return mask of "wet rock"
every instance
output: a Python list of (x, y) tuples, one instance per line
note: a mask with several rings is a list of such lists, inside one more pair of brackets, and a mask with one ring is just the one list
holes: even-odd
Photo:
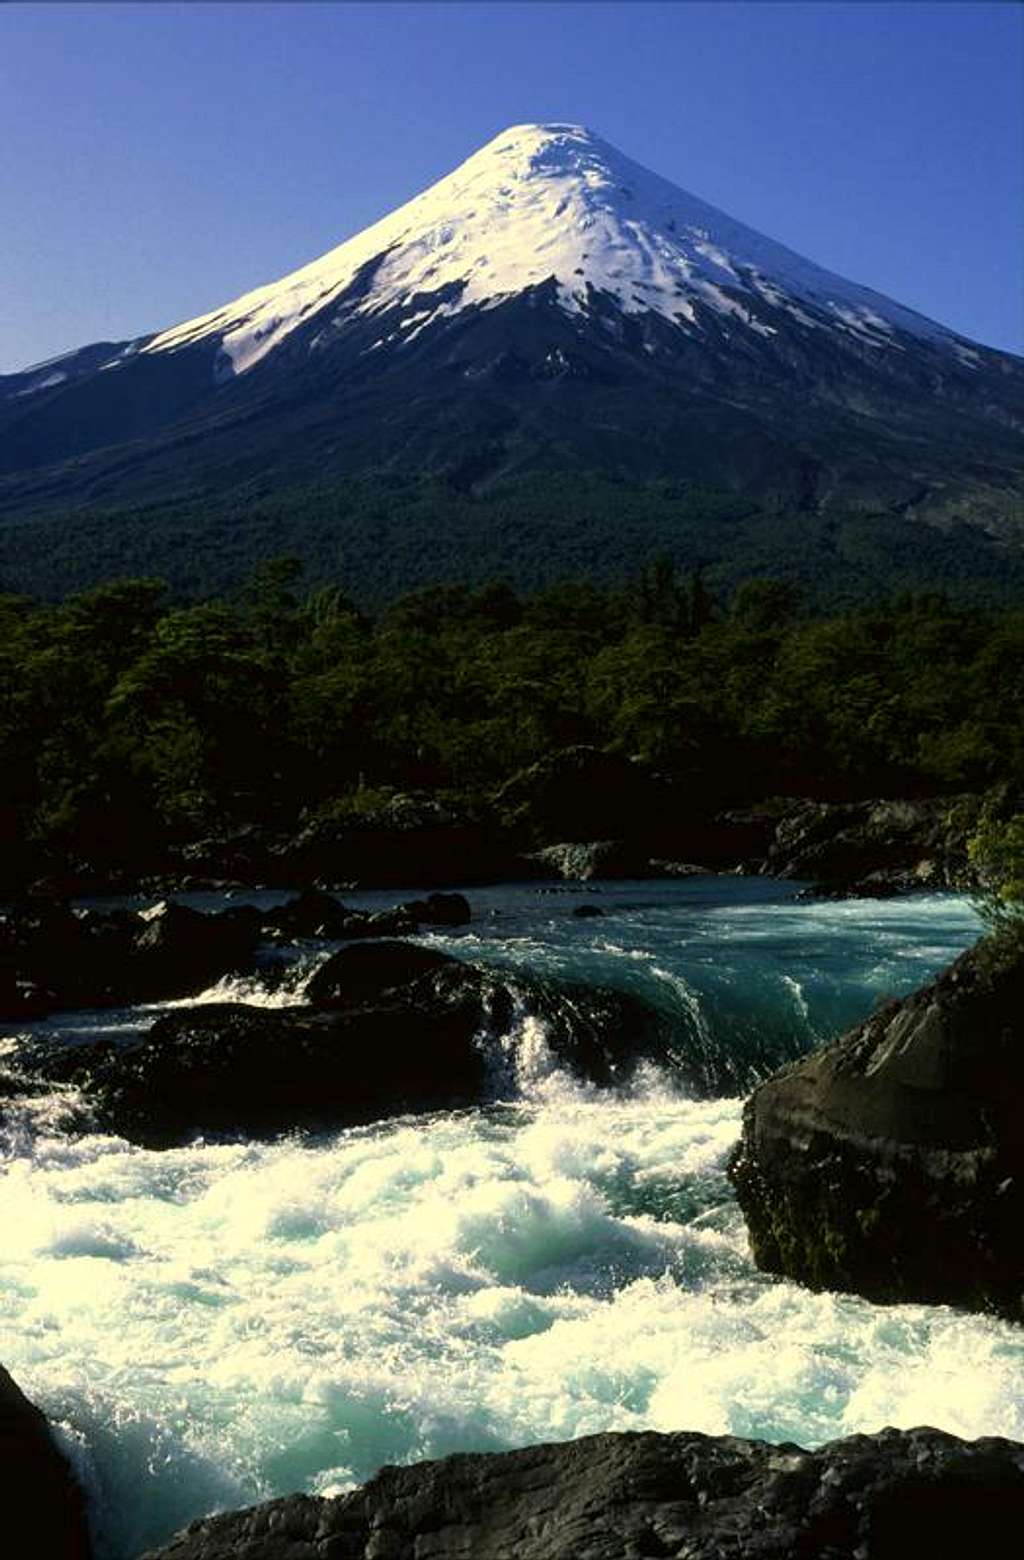
[(992, 1437), (969, 1443), (929, 1428), (850, 1437), (809, 1453), (799, 1447), (693, 1433), (610, 1434), (498, 1453), (460, 1454), (410, 1466), (385, 1468), (363, 1487), (331, 1500), (298, 1495), (199, 1521), (143, 1560), (413, 1560), (639, 1560), (656, 1556), (692, 1560), (911, 1560), (964, 1560), (982, 1544), (985, 1554), (999, 1560), (1017, 1555), (1024, 1508), (1024, 1446)]
[(238, 915), (210, 916), (165, 901), (142, 913), (127, 911), (74, 911), (65, 903), (30, 902), (11, 911), (0, 924), (0, 1009), (8, 1016), (29, 1016), (54, 1009), (125, 1004), (194, 994), (224, 975), (251, 968), (256, 944), (256, 924)]
[[(687, 1056), (670, 1020), (633, 995), (608, 988), (542, 978), (525, 971), (483, 968), (415, 944), (382, 942), (343, 948), (315, 973), (305, 988), (308, 999), (318, 1006), (349, 1010), (382, 1004), (407, 1012), (412, 1024), (419, 1014), (439, 1006), (465, 1011), (484, 1042), (490, 1037), (492, 1062), (506, 1055), (499, 1044), (528, 1016), (538, 1021), (552, 1061), (599, 1088), (626, 1084), (641, 1063), (671, 1060), (681, 1079), (698, 1086), (704, 1058)], [(498, 1088), (506, 1088), (499, 1069), (493, 1080)]]
[(16, 1061), (23, 1079), (80, 1088), (98, 1126), (150, 1147), (170, 1147), (200, 1134), (270, 1136), (295, 1129), (331, 1129), (405, 1112), (466, 1106), (513, 1092), (516, 1031), (528, 1015), (540, 1023), (551, 1061), (602, 1087), (627, 1082), (642, 1061), (665, 1059), (674, 1041), (671, 1023), (629, 994), (480, 968), (416, 944), (385, 941), (350, 942), (324, 964), (307, 983), (305, 1005), (276, 1009), (239, 1004), (210, 1004), (163, 1015), (141, 1039), (126, 1045), (104, 1040), (68, 1048), (38, 1040), (22, 1044)]
[(582, 904), (574, 907), (572, 913), (575, 918), (585, 919), (602, 917), (605, 913), (601, 907), (589, 904)]
[(124, 973), (123, 994), (151, 1000), (193, 994), (227, 974), (251, 969), (255, 950), (252, 922), (238, 916), (211, 916), (172, 902), (163, 902), (142, 913), (143, 927), (132, 936), (130, 963)]
[(356, 1012), (294, 1008), (274, 1010), (241, 1004), (211, 1004), (159, 1018), (141, 1040), (123, 1048), (102, 1042), (47, 1059), (46, 1073), (57, 1081), (74, 1083), (88, 1094), (98, 1125), (145, 1146), (166, 1149), (192, 1140), (195, 1136), (270, 1137), (293, 1130), (329, 1130), (413, 1111), (469, 1106), (483, 1097), (486, 1079), (485, 1061), (475, 1043), (475, 1014), (465, 1005), (449, 1003), (421, 1013), (415, 1025), (398, 1003)]
[(407, 913), (417, 924), (452, 927), (469, 924), (472, 918), (469, 902), (461, 893), (434, 892), (422, 899), (405, 902), (397, 908)]
[(314, 1006), (335, 1009), (352, 1009), (374, 1003), (400, 1001), (411, 1010), (432, 991), (454, 988), (455, 984), (479, 994), (486, 978), (478, 970), (446, 954), (412, 943), (384, 940), (363, 946), (343, 948), (321, 965), (306, 985), (306, 999)]
[(563, 843), (544, 847), (532, 853), (530, 859), (551, 876), (559, 876), (569, 881), (586, 881), (596, 878), (623, 878), (642, 877), (650, 873), (650, 863), (647, 855), (621, 841), (603, 840), (577, 843)]
[(14, 1557), (38, 1557), (47, 1560), (88, 1560), (90, 1549), (86, 1523), (84, 1497), (68, 1461), (58, 1447), (43, 1415), (24, 1395), (7, 1371), (0, 1365), (0, 1481), (4, 1553)]
[(263, 913), (260, 918), (262, 934), (267, 937), (340, 939), (346, 935), (345, 928), (353, 914), (333, 895), (317, 888), (308, 888), (284, 904)]
[(755, 1091), (745, 1107), (742, 1139), (729, 1171), (747, 1223), (757, 1265), (818, 1288), (853, 1291), (878, 1301), (943, 1302), (1024, 1319), (1024, 1136), (1024, 942), (1011, 936), (981, 941), (933, 981), (902, 1001), (891, 1004), (836, 1041), (775, 1074)]
[(870, 882), (881, 888), (887, 882), (896, 890), (918, 887), (942, 888), (962, 886), (968, 880), (967, 841), (976, 816), (977, 798), (963, 797), (835, 803), (805, 800), (792, 802), (780, 815), (760, 869), (766, 874), (784, 878), (805, 878), (838, 887)]

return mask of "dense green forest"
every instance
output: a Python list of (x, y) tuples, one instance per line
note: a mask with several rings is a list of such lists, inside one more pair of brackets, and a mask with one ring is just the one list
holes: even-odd
[(285, 554), (302, 557), (308, 587), (342, 580), (346, 591), (363, 610), (377, 611), (412, 589), (456, 579), (479, 585), (500, 577), (518, 591), (532, 593), (564, 578), (587, 579), (601, 586), (621, 585), (660, 556), (670, 558), (682, 573), (700, 566), (710, 589), (724, 601), (746, 579), (766, 575), (796, 582), (807, 602), (827, 611), (878, 599), (880, 580), (890, 592), (939, 588), (967, 605), (1010, 605), (1024, 599), (1024, 552), (1014, 541), (1000, 542), (980, 526), (956, 522), (943, 529), (903, 512), (802, 511), (780, 495), (775, 501), (678, 481), (629, 482), (579, 473), (536, 473), (496, 485), (472, 485), (473, 450), (469, 450), (464, 473), (443, 477), (389, 473), (286, 489), (252, 480), (228, 491), (167, 497), (131, 508), (107, 508), (95, 497), (88, 508), (7, 519), (0, 526), (0, 589), (56, 600), (119, 574), (158, 576), (183, 600), (233, 592), (258, 563)]
[(465, 815), (482, 817), (495, 790), (515, 771), (562, 747), (587, 742), (675, 777), (693, 805), (725, 805), (782, 793), (836, 798), (957, 792), (1024, 778), (1024, 610), (957, 607), (941, 595), (915, 595), (830, 615), (810, 615), (792, 584), (754, 579), (721, 600), (698, 573), (682, 577), (663, 559), (625, 588), (566, 582), (522, 598), (504, 584), (436, 587), (407, 595), (370, 618), (335, 585), (303, 590), (299, 565), (283, 558), (262, 566), (236, 596), (181, 605), (156, 580), (118, 580), (52, 606), (13, 596), (0, 600), (0, 803), (6, 851), (147, 859), (161, 844), (248, 823), (288, 829), (302, 819), (357, 817), (394, 790), (423, 790), (445, 798)]

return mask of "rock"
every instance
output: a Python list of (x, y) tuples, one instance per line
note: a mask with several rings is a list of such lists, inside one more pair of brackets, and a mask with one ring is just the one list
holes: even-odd
[(815, 1287), (853, 1291), (878, 1301), (943, 1302), (1024, 1319), (1024, 1135), (1024, 942), (1013, 936), (979, 942), (932, 982), (902, 1001), (891, 1004), (835, 1042), (783, 1069), (757, 1088), (745, 1107), (741, 1141), (730, 1169), (757, 1265)]
[(911, 880), (879, 874), (873, 874), (855, 882), (825, 883), (814, 883), (800, 890), (795, 897), (798, 902), (839, 901), (850, 899), (890, 899), (912, 891), (917, 885)]
[(596, 878), (622, 878), (642, 877), (649, 874), (649, 861), (646, 855), (641, 854), (623, 842), (606, 840), (581, 843), (564, 843), (545, 847), (531, 854), (530, 858), (551, 876), (559, 876), (570, 881), (586, 881)]
[(252, 884), (266, 879), (274, 836), (256, 823), (234, 827), (183, 845), (175, 853), (175, 866), (179, 877), (183, 874), (197, 880)]
[(407, 1023), (419, 1024), (419, 1015), (439, 1007), (463, 1011), (478, 1036), (507, 1036), (527, 1014), (540, 1020), (551, 1058), (585, 1080), (604, 1088), (628, 1082), (635, 1068), (645, 1061), (664, 1062), (670, 1057), (681, 1078), (696, 1088), (703, 1084), (706, 1059), (700, 1054), (687, 1058), (670, 1021), (639, 999), (622, 991), (533, 976), (529, 972), (482, 968), (416, 944), (384, 942), (343, 948), (315, 973), (305, 988), (308, 999), (318, 1006), (354, 1010), (384, 1005), (408, 1013)]
[(7, 1016), (27, 1016), (54, 1009), (125, 1004), (194, 994), (229, 972), (251, 968), (256, 942), (257, 923), (235, 911), (217, 917), (165, 901), (140, 914), (129, 911), (74, 911), (65, 903), (29, 902), (16, 908), (0, 923), (0, 1005)]
[(44, 1560), (88, 1560), (90, 1548), (86, 1523), (84, 1497), (66, 1457), (60, 1452), (42, 1413), (24, 1396), (8, 1372), (0, 1365), (0, 1485), (4, 1552), (14, 1559), (32, 1556)]
[(397, 908), (405, 912), (419, 924), (451, 927), (469, 924), (472, 918), (470, 904), (461, 893), (441, 893), (435, 892), (422, 899), (405, 902)]
[(141, 914), (144, 925), (132, 938), (131, 961), (125, 972), (124, 994), (149, 1000), (189, 995), (197, 992), (229, 973), (242, 972), (252, 967), (255, 945), (251, 922), (237, 915), (211, 916), (172, 902), (164, 902)]
[(656, 1556), (698, 1560), (962, 1560), (980, 1548), (994, 1560), (1017, 1556), (1024, 1509), (1024, 1447), (995, 1437), (968, 1442), (925, 1428), (849, 1437), (810, 1453), (798, 1447), (687, 1432), (595, 1435), (575, 1441), (496, 1453), (458, 1454), (436, 1461), (383, 1469), (363, 1487), (333, 1499), (295, 1495), (242, 1511), (200, 1520), (143, 1560), (413, 1560), (636, 1560)]
[(364, 946), (343, 948), (322, 964), (306, 984), (306, 998), (312, 1005), (323, 1008), (350, 1010), (381, 1002), (393, 1003), (399, 1000), (410, 1009), (426, 998), (429, 990), (452, 989), (455, 983), (479, 995), (484, 978), (478, 970), (446, 954), (411, 943), (385, 940)]
[(416, 1024), (398, 1003), (352, 1012), (290, 1008), (275, 1010), (240, 1004), (211, 1004), (159, 1018), (140, 1041), (120, 1049), (102, 1041), (47, 1060), (49, 1077), (74, 1083), (88, 1092), (98, 1125), (147, 1147), (168, 1148), (190, 1141), (197, 1135), (269, 1137), (297, 1129), (332, 1130), (410, 1111), (460, 1107), (478, 1102), (485, 1091), (485, 1061), (474, 1043), (476, 1014), (465, 1005), (449, 1003), (418, 1013)]
[(104, 1040), (71, 1047), (24, 1041), (16, 1056), (24, 1088), (45, 1079), (53, 1086), (71, 1084), (82, 1090), (97, 1126), (149, 1147), (171, 1147), (202, 1134), (265, 1137), (296, 1129), (336, 1129), (408, 1111), (462, 1107), (508, 1091), (511, 1059), (505, 1044), (528, 1013), (541, 1021), (552, 1060), (600, 1086), (625, 1083), (643, 1060), (665, 1060), (676, 1040), (670, 1023), (633, 996), (474, 966), (413, 943), (373, 941), (347, 944), (318, 970), (307, 985), (308, 1005), (274, 1009), (237, 1004), (210, 1004), (162, 1015), (142, 1039), (123, 1046)]
[(869, 881), (881, 887), (886, 881), (898, 890), (914, 887), (945, 888), (963, 886), (969, 879), (966, 846), (977, 808), (976, 798), (957, 797), (840, 803), (800, 800), (792, 802), (779, 818), (760, 870), (780, 878), (808, 878), (824, 884), (843, 886)]
[(306, 888), (296, 897), (277, 907), (261, 914), (261, 930), (263, 935), (272, 937), (340, 939), (346, 935), (345, 929), (353, 914), (333, 895), (316, 888)]
[(586, 919), (603, 917), (605, 913), (601, 907), (588, 904), (581, 904), (574, 907), (572, 913), (575, 918)]
[(648, 874), (661, 878), (670, 878), (674, 879), (707, 875), (710, 870), (708, 866), (690, 862), (658, 858), (648, 861)]
[(394, 938), (415, 934), (421, 925), (455, 926), (465, 924), (471, 920), (470, 906), (464, 896), (456, 893), (433, 893), (425, 898), (408, 901), (387, 910), (372, 912), (351, 910), (329, 893), (314, 888), (304, 890), (299, 896), (260, 916), (261, 934), (268, 939), (320, 938), (335, 941), (368, 938)]
[(430, 796), (398, 793), (364, 812), (343, 812), (338, 818), (327, 815), (310, 819), (299, 831), (271, 847), (267, 880), (283, 884), (305, 881), (342, 883), (366, 887), (380, 887), (493, 881), (521, 876), (521, 865), (513, 842), (499, 829), (462, 818)]

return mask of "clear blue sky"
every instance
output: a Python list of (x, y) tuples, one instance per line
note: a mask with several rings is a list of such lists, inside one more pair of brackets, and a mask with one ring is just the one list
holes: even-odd
[(989, 344), (1024, 352), (1024, 9), (1014, 4), (804, 0), (800, 3), (569, 3), (423, 0), (415, 4), (0, 4), (0, 372), (89, 341), (128, 337), (201, 313), (320, 254), (436, 179), (510, 122), (558, 120), (586, 123), (629, 155), (803, 254)]

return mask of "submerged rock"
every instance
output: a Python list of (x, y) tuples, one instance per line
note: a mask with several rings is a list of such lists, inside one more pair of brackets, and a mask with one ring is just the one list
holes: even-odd
[(980, 1545), (995, 1560), (1017, 1554), (1024, 1509), (1024, 1446), (994, 1437), (969, 1443), (932, 1429), (888, 1430), (869, 1436), (853, 1436), (809, 1453), (799, 1447), (693, 1433), (607, 1434), (502, 1453), (460, 1454), (407, 1467), (385, 1467), (366, 1486), (331, 1500), (298, 1495), (197, 1522), (144, 1560), (635, 1560), (658, 1556), (690, 1560), (905, 1560), (918, 1555), (934, 1560), (962, 1560)]
[(944, 1302), (1024, 1320), (1024, 1133), (1024, 941), (1011, 937), (982, 940), (927, 986), (882, 1010), (832, 1044), (785, 1068), (756, 1089), (745, 1108), (742, 1137), (730, 1169), (758, 1267), (819, 1288), (854, 1291), (876, 1301)]
[(90, 1549), (86, 1523), (84, 1497), (65, 1455), (59, 1450), (43, 1414), (24, 1395), (7, 1371), (0, 1365), (0, 1484), (4, 1553), (16, 1560), (20, 1557), (53, 1560), (88, 1560)]

